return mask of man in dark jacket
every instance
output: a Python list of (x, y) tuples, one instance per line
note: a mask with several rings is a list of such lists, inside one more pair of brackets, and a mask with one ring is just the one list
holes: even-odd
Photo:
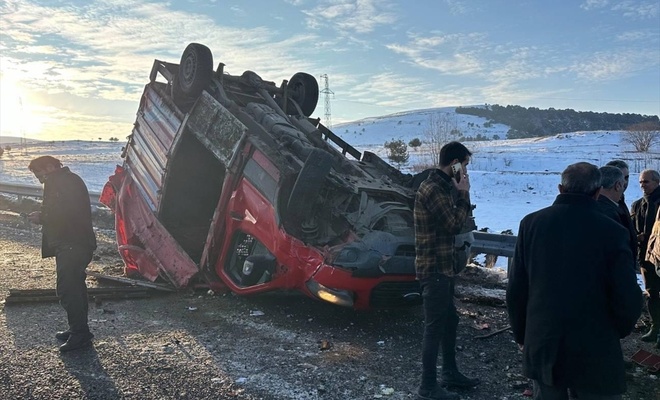
[(651, 342), (655, 342), (655, 347), (660, 348), (660, 277), (656, 274), (654, 265), (646, 260), (646, 254), (648, 243), (657, 214), (658, 208), (660, 204), (660, 174), (654, 170), (645, 170), (640, 173), (639, 182), (643, 193), (643, 197), (632, 204), (631, 209), (631, 214), (634, 226), (638, 234), (638, 255), (641, 273), (643, 278), (648, 299), (647, 304), (651, 320), (651, 327), (649, 331), (641, 337), (641, 341)]
[(70, 171), (68, 167), (63, 167), (59, 160), (50, 156), (43, 156), (30, 161), (29, 168), (44, 186), (42, 209), (28, 215), (31, 221), (42, 225), (42, 258), (55, 257), (57, 278), (56, 290), (60, 303), (67, 313), (69, 329), (55, 334), (56, 338), (65, 342), (59, 349), (64, 352), (73, 350), (91, 345), (92, 334), (88, 326), (88, 304), (85, 269), (91, 260), (96, 246), (96, 240), (92, 225), (90, 200), (86, 186), (80, 177)]
[[(618, 223), (627, 230), (631, 229), (634, 232), (630, 215), (621, 213), (621, 208), (619, 202), (625, 189), (625, 180), (623, 172), (618, 168), (611, 166), (604, 166), (599, 169), (602, 177), (601, 182), (601, 190), (598, 199), (598, 208), (606, 215)], [(633, 265), (636, 270), (636, 259), (637, 245), (636, 234), (631, 235), (629, 230), (628, 243), (634, 256)]]
[(623, 192), (618, 202), (618, 213), (619, 219), (624, 227), (628, 230), (631, 243), (633, 247), (633, 254), (635, 261), (636, 269), (639, 273), (639, 268), (637, 254), (637, 233), (631, 218), (631, 214), (625, 200), (625, 192), (629, 184), (629, 166), (624, 160), (612, 160), (605, 165), (608, 166), (612, 166), (620, 169), (624, 177), (624, 181)]
[[(453, 300), (454, 294), (454, 277), (458, 269), (458, 254), (454, 236), (460, 233), (468, 220), (471, 209), (469, 198), (470, 183), (467, 168), (471, 154), (465, 146), (458, 142), (449, 142), (440, 149), (439, 168), (432, 170), (418, 188), (415, 200), (414, 215), (416, 254), (416, 274), (422, 289), (424, 317), (424, 333), (422, 347), (422, 375), (417, 399), (422, 400), (459, 399), (458, 395), (442, 388), (469, 388), (479, 384), (480, 380), (476, 378), (469, 378), (460, 373), (456, 364), (456, 338), (459, 319)], [(437, 379), (437, 362), (439, 346), (442, 348), (442, 369), (441, 380), (439, 385)]]
[(534, 380), (535, 399), (567, 399), (568, 388), (574, 389), (579, 398), (618, 400), (626, 389), (623, 355), (619, 340), (630, 334), (641, 312), (642, 298), (633, 266), (633, 258), (626, 230), (610, 218), (605, 217), (597, 208), (596, 199), (599, 195), (601, 175), (596, 166), (583, 162), (568, 166), (562, 173), (558, 196), (551, 206), (528, 215), (521, 221), (513, 261), (508, 273), (509, 278), (506, 301), (515, 341), (523, 348), (523, 374)]

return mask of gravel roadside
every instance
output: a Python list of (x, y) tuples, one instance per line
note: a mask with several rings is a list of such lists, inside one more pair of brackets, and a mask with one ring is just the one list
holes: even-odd
[[(90, 325), (95, 336), (94, 347), (61, 355), (53, 332), (66, 326), (65, 314), (57, 303), (4, 304), (0, 315), (0, 399), (394, 399), (413, 399), (420, 368), (419, 359), (423, 318), (420, 308), (362, 313), (318, 302), (296, 293), (279, 293), (249, 297), (210, 293), (203, 289), (156, 295), (146, 299), (110, 300), (90, 305)], [(485, 339), (475, 338), (507, 326), (506, 310), (500, 305), (471, 302), (470, 296), (464, 295), (456, 299), (461, 318), (459, 329), (459, 364), (466, 373), (480, 377), (485, 382), (476, 389), (460, 392), (463, 399), (522, 399), (530, 384), (520, 373), (520, 355), (508, 332)], [(24, 222), (18, 214), (7, 212), (0, 216), (0, 295), (5, 298), (11, 289), (55, 288), (54, 260), (41, 260), (39, 251), (40, 232)], [(122, 265), (114, 247), (112, 230), (98, 230), (99, 248), (89, 270), (110, 275), (121, 275)], [(658, 376), (633, 366), (627, 399), (660, 400)], [(465, 287), (480, 285), (500, 292), (503, 286), (476, 268), (460, 282)], [(636, 340), (645, 328), (641, 328), (623, 342), (626, 355), (630, 356), (641, 344)], [(101, 285), (94, 278), (88, 278), (89, 287)]]

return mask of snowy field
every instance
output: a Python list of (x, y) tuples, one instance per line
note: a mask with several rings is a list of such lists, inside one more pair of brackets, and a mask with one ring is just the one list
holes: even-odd
[[(520, 219), (531, 212), (551, 204), (557, 194), (561, 171), (569, 164), (579, 161), (586, 161), (600, 166), (613, 159), (622, 159), (627, 161), (631, 167), (630, 185), (626, 193), (626, 200), (629, 205), (642, 195), (638, 183), (638, 173), (645, 168), (660, 169), (660, 163), (656, 153), (648, 154), (635, 153), (630, 146), (622, 143), (620, 132), (579, 132), (541, 138), (508, 140), (495, 140), (464, 143), (475, 153), (468, 169), (471, 181), (472, 202), (476, 204), (475, 219), (479, 228), (487, 227), (492, 232), (499, 232), (511, 228), (516, 234)], [(117, 164), (121, 164), (121, 150), (125, 143), (94, 141), (60, 141), (56, 142), (33, 142), (24, 147), (16, 144), (0, 158), (0, 182), (38, 185), (37, 181), (26, 167), (30, 160), (41, 155), (51, 155), (58, 158), (86, 181), (90, 191), (100, 191)], [(409, 173), (425, 158), (421, 151), (411, 152), (409, 163), (402, 169)], [(387, 159), (386, 151), (382, 145), (362, 145), (357, 143), (358, 150), (369, 150)], [(406, 141), (413, 138), (403, 136)]]
[(108, 177), (113, 174), (115, 166), (122, 163), (121, 150), (126, 142), (75, 141), (38, 142), (34, 141), (24, 146), (14, 143), (10, 144), (11, 150), (4, 153), (0, 160), (0, 182), (39, 185), (38, 181), (27, 167), (30, 161), (38, 156), (49, 155), (59, 159), (63, 164), (81, 176), (86, 183), (90, 191), (101, 191)]
[[(477, 226), (495, 233), (510, 229), (517, 235), (519, 222), (525, 215), (551, 204), (557, 195), (561, 171), (569, 164), (580, 161), (585, 161), (601, 166), (613, 159), (624, 159), (631, 167), (630, 185), (626, 192), (626, 200), (629, 206), (635, 200), (641, 197), (641, 190), (637, 182), (640, 171), (647, 168), (660, 169), (658, 153), (642, 154), (634, 152), (631, 146), (621, 141), (622, 132), (576, 132), (541, 138), (509, 140), (469, 141), (464, 143), (474, 154), (468, 169), (471, 181), (471, 198), (476, 207), (474, 213)], [(12, 150), (5, 153), (0, 160), (0, 182), (38, 185), (37, 181), (26, 167), (32, 158), (42, 155), (51, 155), (59, 159), (87, 182), (90, 191), (100, 191), (117, 164), (121, 164), (121, 151), (125, 143), (94, 141), (59, 141), (55, 142), (32, 142), (25, 146), (12, 144)], [(392, 139), (372, 136), (383, 136), (374, 131), (360, 136), (363, 140), (350, 142), (360, 151), (370, 150), (387, 160), (387, 155), (384, 147), (375, 143)], [(401, 169), (411, 173), (426, 157), (423, 149), (416, 152), (411, 152), (409, 163)], [(412, 130), (407, 136), (403, 135), (398, 137), (407, 142), (419, 134)], [(495, 266), (506, 269), (506, 259), (500, 258)]]

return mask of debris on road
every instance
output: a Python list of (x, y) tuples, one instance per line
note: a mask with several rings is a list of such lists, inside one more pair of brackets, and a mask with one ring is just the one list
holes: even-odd
[[(98, 303), (103, 300), (114, 299), (125, 299), (146, 298), (151, 296), (153, 292), (146, 288), (136, 287), (113, 287), (97, 288), (88, 288), (88, 298), (92, 301)], [(36, 302), (54, 302), (59, 300), (54, 289), (9, 289), (9, 294), (5, 299), (5, 304), (27, 303)]]

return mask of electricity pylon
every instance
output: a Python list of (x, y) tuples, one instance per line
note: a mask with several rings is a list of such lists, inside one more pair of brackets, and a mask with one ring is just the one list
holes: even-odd
[(323, 74), (319, 77), (324, 81), (324, 89), (319, 92), (324, 94), (325, 110), (325, 124), (328, 129), (332, 128), (331, 115), (330, 95), (334, 96), (334, 92), (329, 88), (329, 79), (327, 74)]

